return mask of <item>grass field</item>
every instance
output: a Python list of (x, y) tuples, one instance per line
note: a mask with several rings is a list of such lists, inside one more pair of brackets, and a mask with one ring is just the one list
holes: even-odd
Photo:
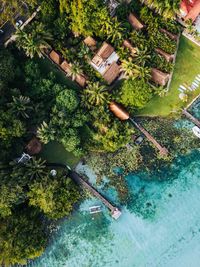
[(71, 167), (73, 167), (78, 163), (80, 159), (76, 157), (71, 153), (65, 150), (65, 149), (62, 145), (57, 142), (51, 142), (44, 146), (42, 152), (40, 156), (44, 159), (47, 160), (48, 163), (58, 163), (65, 164)]
[(200, 47), (196, 45), (190, 41), (186, 38), (182, 36), (181, 38), (178, 52), (173, 76), (171, 84), (169, 91), (166, 96), (162, 97), (156, 96), (146, 105), (146, 107), (138, 112), (138, 115), (159, 116), (168, 116), (173, 110), (177, 110), (185, 106), (195, 97), (200, 93), (200, 87), (194, 92), (188, 94), (189, 98), (187, 103), (183, 103), (179, 98), (179, 93), (178, 88), (180, 84), (187, 83), (189, 86), (197, 74), (200, 74)]

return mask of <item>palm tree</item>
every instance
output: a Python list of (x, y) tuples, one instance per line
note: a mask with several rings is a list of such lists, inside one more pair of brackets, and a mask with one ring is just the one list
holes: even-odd
[(144, 66), (145, 66), (146, 61), (149, 59), (150, 59), (150, 54), (149, 56), (148, 51), (146, 47), (143, 49), (142, 50), (142, 46), (141, 49), (136, 48), (136, 52), (137, 51), (134, 58), (134, 62), (139, 65)]
[(163, 16), (163, 17), (167, 19), (169, 18), (173, 19), (176, 14), (179, 14), (180, 10), (180, 0), (167, 0), (163, 1), (159, 0), (142, 0), (142, 2), (144, 2), (149, 6), (155, 8), (156, 12)]
[(77, 75), (83, 75), (83, 70), (82, 72), (81, 66), (79, 62), (74, 62), (74, 64), (70, 64), (72, 63), (68, 64), (70, 65), (70, 70), (68, 74), (66, 75), (69, 76), (70, 76), (73, 81), (76, 79)]
[(112, 31), (113, 27), (112, 28), (112, 23), (111, 19), (106, 18), (106, 20), (102, 20), (101, 26), (102, 24), (102, 26), (100, 30), (100, 34), (101, 32), (103, 36), (109, 35)]
[(125, 78), (129, 78), (134, 77), (135, 73), (135, 70), (136, 66), (131, 57), (129, 57), (128, 60), (122, 60), (121, 68), (124, 73)]
[(104, 86), (100, 85), (99, 82), (95, 82), (97, 83), (89, 83), (89, 84), (85, 90), (83, 91), (82, 96), (82, 101), (83, 105), (87, 106), (88, 107), (96, 106), (100, 106), (109, 101), (109, 94)]
[(26, 169), (25, 175), (31, 179), (29, 180), (38, 179), (36, 178), (41, 178), (47, 175), (48, 171), (46, 167), (46, 161), (42, 160), (41, 158), (37, 159), (34, 157), (25, 163), (25, 171)]
[(191, 19), (186, 21), (186, 27), (187, 25), (186, 29), (189, 33), (189, 34), (193, 35), (195, 31), (195, 26), (194, 28), (193, 23)]
[(29, 118), (28, 111), (32, 110), (33, 109), (30, 105), (30, 98), (25, 96), (20, 95), (19, 97), (15, 97), (15, 96), (12, 97), (13, 101), (12, 103), (8, 103), (8, 108), (9, 106), (12, 113), (18, 115), (16, 116), (20, 116), (24, 118)]
[(9, 163), (10, 168), (12, 168), (12, 171), (9, 178), (10, 179), (9, 182), (11, 183), (15, 183), (15, 185), (17, 180), (17, 184), (21, 186), (25, 186), (30, 183), (28, 182), (34, 179), (40, 178), (47, 176), (48, 172), (48, 170), (46, 166), (46, 161), (42, 160), (41, 158), (37, 159), (34, 157), (32, 157), (32, 158), (24, 163), (18, 163), (17, 161), (13, 161)]
[(124, 29), (121, 27), (121, 23), (119, 22), (118, 21), (116, 17), (114, 17), (112, 23), (112, 27), (109, 27), (107, 31), (108, 40), (109, 39), (111, 39), (111, 42), (119, 43), (121, 41), (122, 37), (122, 33)]
[(54, 140), (55, 132), (55, 130), (44, 121), (43, 121), (39, 128), (38, 127), (37, 134), (38, 138), (45, 144), (46, 144), (51, 141)]
[(48, 41), (52, 40), (52, 36), (49, 32), (44, 30), (42, 31), (33, 30), (31, 33), (27, 33), (19, 29), (18, 29), (16, 33), (16, 39), (18, 48), (22, 48), (25, 51), (26, 55), (32, 58), (36, 55), (40, 56), (38, 57), (43, 57), (43, 56), (45, 49), (50, 48), (50, 46), (47, 41)]
[(151, 77), (151, 72), (150, 68), (142, 66), (138, 67), (138, 73), (137, 77), (144, 81), (148, 81)]
[(81, 59), (86, 58), (84, 59), (89, 60), (91, 58), (92, 54), (90, 48), (84, 44), (81, 46), (79, 53), (78, 51), (78, 57)]
[(122, 70), (124, 73), (125, 78), (130, 78), (134, 79), (137, 78), (141, 79), (145, 81), (149, 79), (150, 79), (151, 75), (150, 74), (150, 69), (148, 67), (140, 66), (139, 66), (134, 63), (132, 58), (127, 59), (129, 60), (123, 60), (121, 66)]

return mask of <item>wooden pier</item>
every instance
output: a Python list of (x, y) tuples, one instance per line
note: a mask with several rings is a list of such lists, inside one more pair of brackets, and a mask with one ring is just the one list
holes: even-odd
[(197, 126), (200, 128), (200, 121), (197, 119), (185, 109), (183, 109), (182, 112), (183, 116), (184, 115), (190, 120)]
[(170, 153), (169, 152), (167, 149), (167, 148), (161, 146), (150, 133), (146, 130), (140, 125), (131, 118), (128, 112), (124, 109), (118, 104), (116, 102), (112, 101), (109, 106), (110, 109), (116, 117), (123, 121), (130, 120), (134, 126), (140, 130), (146, 137), (149, 141), (153, 143), (155, 147), (157, 147), (159, 151), (161, 156), (166, 156)]
[(152, 135), (139, 124), (132, 119), (130, 117), (130, 121), (134, 124), (134, 126), (137, 128), (146, 136), (148, 140), (152, 142), (159, 151), (161, 156), (167, 156), (169, 154), (169, 150), (168, 152), (167, 148), (164, 147), (159, 144)]
[(96, 197), (100, 199), (103, 203), (111, 212), (111, 214), (114, 219), (118, 219), (120, 217), (121, 213), (121, 212), (118, 208), (114, 206), (102, 195), (88, 182), (83, 179), (80, 175), (73, 171), (70, 171), (69, 175), (75, 182), (81, 185), (89, 191)]

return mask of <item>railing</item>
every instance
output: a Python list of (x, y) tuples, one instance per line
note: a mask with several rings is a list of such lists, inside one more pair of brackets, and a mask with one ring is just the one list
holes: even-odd
[(197, 126), (200, 128), (200, 121), (193, 116), (191, 115), (193, 114), (191, 114), (185, 109), (181, 112), (190, 120)]
[(167, 156), (169, 152), (170, 151), (166, 150), (168, 149), (160, 145), (152, 135), (145, 129), (131, 118), (130, 119), (130, 120), (136, 128), (137, 128), (146, 136), (148, 140), (152, 142), (159, 151), (160, 153), (160, 155), (165, 156)]
[(87, 189), (89, 191), (96, 197), (100, 199), (103, 203), (111, 212), (112, 216), (114, 219), (118, 219), (120, 217), (121, 213), (121, 212), (118, 208), (114, 206), (102, 195), (88, 182), (86, 181), (79, 175), (75, 172), (74, 171), (70, 171), (69, 176), (77, 183), (81, 185)]

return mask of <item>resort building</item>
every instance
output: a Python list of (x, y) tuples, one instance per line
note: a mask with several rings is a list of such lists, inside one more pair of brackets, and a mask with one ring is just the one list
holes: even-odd
[(196, 20), (200, 13), (200, 0), (182, 0), (180, 8), (181, 17), (186, 21), (187, 20), (192, 20), (193, 23)]
[(65, 60), (60, 64), (60, 68), (67, 74), (69, 74), (71, 69), (70, 66), (70, 64)]
[(85, 76), (80, 74), (77, 74), (75, 80), (81, 87), (85, 87), (86, 86), (86, 82), (87, 80)]
[(98, 50), (96, 54), (93, 58), (90, 63), (94, 68), (94, 69), (98, 71), (107, 82), (109, 84), (110, 84), (119, 76), (120, 72), (120, 67), (117, 63), (119, 59), (119, 57), (116, 52), (115, 52), (113, 47), (109, 44), (105, 42), (104, 42), (100, 49)]
[(164, 86), (166, 85), (170, 77), (170, 74), (166, 73), (163, 72), (155, 68), (152, 68), (151, 71), (151, 75), (153, 82), (159, 85)]
[(166, 52), (159, 48), (156, 48), (155, 51), (160, 55), (164, 57), (167, 62), (169, 62), (173, 61), (174, 57), (174, 54), (170, 54)]
[(132, 26), (133, 28), (137, 30), (141, 30), (144, 26), (144, 24), (142, 24), (136, 16), (132, 13), (130, 13), (128, 17), (129, 22)]
[(95, 39), (89, 36), (85, 38), (83, 42), (84, 42), (84, 44), (90, 48), (90, 49), (94, 51), (96, 48), (97, 43)]
[(129, 113), (123, 109), (124, 108), (117, 103), (113, 101), (112, 101), (109, 106), (109, 108), (116, 117), (123, 121), (125, 121), (129, 119), (130, 117)]
[(123, 42), (123, 46), (126, 48), (128, 48), (132, 56), (133, 55), (137, 53), (137, 49), (134, 47), (132, 45), (128, 40), (124, 40)]
[[(71, 70), (71, 65), (65, 60), (62, 57), (59, 53), (54, 50), (52, 50), (48, 55), (51, 60), (68, 76), (70, 76)], [(85, 76), (80, 74), (77, 74), (75, 80), (81, 87), (85, 87), (86, 83), (87, 80)]]
[(58, 65), (60, 65), (62, 61), (62, 58), (60, 54), (53, 50), (52, 50), (49, 55), (49, 57), (52, 61)]

